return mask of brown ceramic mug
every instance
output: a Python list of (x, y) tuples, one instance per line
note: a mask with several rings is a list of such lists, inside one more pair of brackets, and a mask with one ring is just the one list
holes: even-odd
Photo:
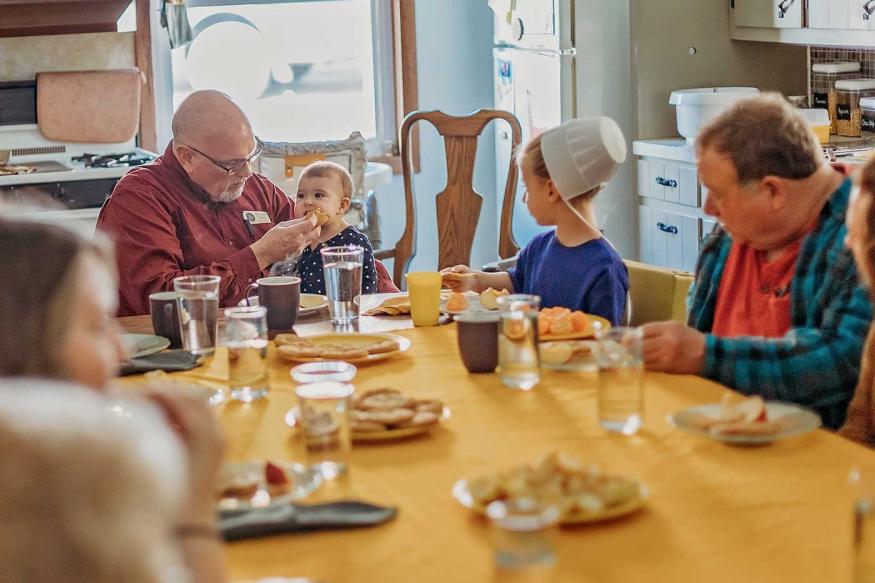
[(292, 329), (296, 321), (300, 300), (300, 278), (288, 276), (272, 276), (258, 279), (255, 284), (251, 284), (247, 290), (247, 304), (250, 290), (257, 289), (258, 297), (258, 304), (267, 308), (267, 321), (268, 329), (274, 331), (286, 331)]
[(498, 314), (485, 312), (470, 312), (455, 316), (459, 349), (465, 368), (471, 373), (491, 373), (496, 369), (498, 362), (498, 341), (499, 319)]
[(182, 344), (181, 333), (178, 315), (177, 299), (178, 295), (177, 292), (171, 291), (153, 293), (149, 295), (150, 311), (153, 329), (155, 334), (169, 339), (171, 343), (171, 348), (179, 348)]

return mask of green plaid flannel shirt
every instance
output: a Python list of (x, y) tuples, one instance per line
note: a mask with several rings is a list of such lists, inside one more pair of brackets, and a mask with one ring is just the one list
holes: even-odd
[(694, 284), (690, 291), (689, 325), (706, 334), (706, 355), (701, 375), (746, 394), (759, 394), (765, 398), (797, 403), (814, 409), (821, 415), (825, 426), (835, 429), (842, 424), (857, 382), (863, 345), (872, 317), (872, 308), (867, 291), (860, 285), (852, 255), (844, 246), (846, 231), (844, 221), (851, 190), (851, 179), (846, 179), (825, 205), (815, 230), (806, 237), (801, 248), (791, 286), (791, 329), (781, 338), (744, 337), (726, 338), (708, 334), (712, 329), (719, 286), (732, 241), (723, 229), (717, 228), (704, 243), (699, 257)]

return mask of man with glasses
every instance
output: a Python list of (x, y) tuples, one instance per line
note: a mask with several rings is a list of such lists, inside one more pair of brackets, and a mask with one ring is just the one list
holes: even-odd
[(243, 298), (250, 283), (263, 276), (270, 265), (318, 240), (321, 231), (307, 219), (291, 220), (294, 215), (293, 201), (268, 179), (254, 172), (253, 168), (263, 149), (244, 112), (225, 94), (215, 91), (195, 91), (181, 103), (172, 121), (173, 141), (154, 163), (133, 169), (120, 180), (101, 210), (97, 227), (115, 237), (120, 285), (120, 316), (149, 313), (149, 294), (173, 289), (172, 279), (180, 276), (205, 274), (221, 276), (220, 306), (233, 305)]

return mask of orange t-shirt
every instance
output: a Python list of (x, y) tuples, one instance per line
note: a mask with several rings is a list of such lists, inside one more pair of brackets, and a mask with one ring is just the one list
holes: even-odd
[(753, 336), (775, 338), (783, 337), (791, 327), (790, 298), (790, 288), (802, 243), (802, 238), (772, 261), (766, 261), (766, 252), (758, 251), (746, 245), (732, 244), (723, 273), (718, 293), (712, 330), (713, 335), (724, 337)]

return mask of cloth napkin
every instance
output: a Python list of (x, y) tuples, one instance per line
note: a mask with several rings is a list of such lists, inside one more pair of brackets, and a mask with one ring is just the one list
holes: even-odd
[(121, 376), (144, 373), (155, 370), (162, 370), (170, 372), (183, 371), (192, 369), (200, 365), (202, 359), (199, 356), (183, 350), (167, 350), (142, 357), (127, 360), (122, 363), (120, 374)]
[(380, 506), (353, 500), (343, 500), (322, 504), (306, 505), (293, 503), (282, 504), (239, 512), (224, 514), (220, 520), (220, 529), (226, 541), (266, 536), (284, 533), (307, 532), (316, 530), (358, 528), (372, 526), (388, 522), (397, 516), (397, 508)]

